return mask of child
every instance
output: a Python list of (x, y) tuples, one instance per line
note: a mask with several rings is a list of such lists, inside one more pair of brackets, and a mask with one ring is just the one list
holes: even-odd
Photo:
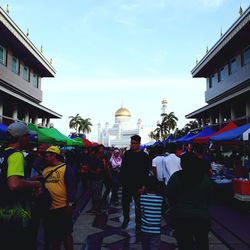
[(142, 250), (154, 250), (159, 249), (160, 243), (161, 223), (161, 219), (164, 206), (164, 200), (163, 196), (158, 194), (159, 184), (155, 176), (149, 176), (146, 183), (146, 193), (140, 196), (140, 200), (141, 222), (141, 228)]

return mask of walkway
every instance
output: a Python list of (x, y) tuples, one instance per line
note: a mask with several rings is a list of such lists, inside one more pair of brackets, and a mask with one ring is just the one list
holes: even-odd
[[(126, 230), (122, 230), (120, 227), (123, 218), (121, 206), (106, 205), (105, 210), (101, 215), (93, 216), (85, 212), (90, 209), (91, 203), (87, 198), (89, 193), (85, 193), (81, 199), (84, 208), (75, 218), (76, 220), (74, 226), (74, 250), (97, 250), (101, 249), (104, 250), (109, 249), (114, 250), (141, 249), (141, 244), (140, 237), (135, 235), (134, 210), (134, 205), (131, 206), (131, 220)], [(178, 249), (174, 238), (170, 229), (163, 220), (162, 225), (161, 244), (160, 249), (169, 250)], [(210, 245), (210, 249), (215, 250), (224, 250), (228, 249), (214, 234), (210, 233), (209, 237)]]

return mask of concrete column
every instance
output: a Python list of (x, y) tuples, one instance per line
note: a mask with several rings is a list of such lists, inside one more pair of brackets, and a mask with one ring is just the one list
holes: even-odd
[(1, 99), (3, 99), (1, 95), (0, 98), (0, 123), (4, 122), (3, 121), (3, 117), (2, 119), (3, 113), (3, 100)]
[(198, 118), (196, 120), (198, 123), (198, 127), (201, 128), (201, 120), (202, 119)]
[(224, 112), (222, 108), (220, 106), (219, 111), (219, 122), (220, 124), (223, 123), (224, 119)]
[(206, 123), (205, 122), (205, 118), (202, 117), (201, 119), (201, 123), (202, 127), (205, 127)]
[(236, 118), (236, 109), (234, 104), (232, 104), (231, 107), (231, 120), (235, 120)]
[(24, 120), (28, 125), (29, 121), (29, 112), (26, 108), (24, 116)]
[(42, 127), (45, 127), (46, 123), (46, 118), (44, 116), (42, 119)]
[(248, 98), (246, 101), (246, 116), (249, 117), (250, 115), (250, 101)]
[(50, 126), (50, 118), (46, 118), (46, 127), (49, 128)]
[(12, 107), (13, 108), (12, 117), (14, 120), (18, 120), (18, 107), (17, 103), (14, 103)]
[(210, 115), (209, 120), (210, 118), (210, 125), (216, 124), (215, 123), (215, 118), (214, 113), (211, 112)]
[(38, 124), (38, 115), (37, 114), (33, 116), (32, 119), (32, 123), (36, 125)]

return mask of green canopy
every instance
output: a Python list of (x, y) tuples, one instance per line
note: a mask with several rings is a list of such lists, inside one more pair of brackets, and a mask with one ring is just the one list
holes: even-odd
[(78, 146), (83, 146), (83, 143), (79, 141), (76, 141), (66, 136), (54, 128), (38, 128), (33, 124), (29, 124), (28, 127), (32, 130), (38, 133), (38, 143), (43, 143), (59, 145)]

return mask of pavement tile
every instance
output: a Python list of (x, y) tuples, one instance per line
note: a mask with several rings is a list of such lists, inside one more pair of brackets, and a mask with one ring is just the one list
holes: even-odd
[(108, 236), (103, 239), (103, 244), (107, 244), (114, 243), (121, 240), (125, 239), (125, 237), (117, 234), (113, 234), (113, 235)]

